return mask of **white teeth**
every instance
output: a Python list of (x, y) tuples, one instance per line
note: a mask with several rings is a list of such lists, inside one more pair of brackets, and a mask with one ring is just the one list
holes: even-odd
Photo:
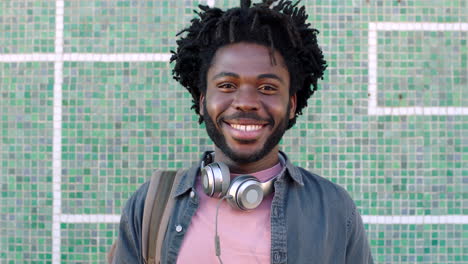
[(259, 130), (263, 127), (260, 125), (243, 125), (235, 124), (231, 124), (231, 128), (232, 127), (235, 129), (243, 131), (254, 131)]

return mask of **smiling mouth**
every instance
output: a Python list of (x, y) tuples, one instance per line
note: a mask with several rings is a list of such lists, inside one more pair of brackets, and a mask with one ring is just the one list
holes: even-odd
[(242, 131), (248, 132), (253, 131), (257, 131), (263, 128), (263, 125), (249, 125), (233, 124), (229, 124), (231, 127), (237, 130)]

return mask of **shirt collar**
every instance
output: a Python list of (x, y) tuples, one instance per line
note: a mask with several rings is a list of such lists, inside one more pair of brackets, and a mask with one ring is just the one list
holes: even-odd
[[(174, 197), (177, 197), (185, 193), (189, 190), (195, 188), (195, 180), (199, 173), (201, 164), (203, 160), (211, 151), (206, 151), (202, 156), (199, 162), (193, 165), (182, 177), (180, 181), (174, 194)], [(283, 158), (286, 166), (286, 171), (289, 173), (283, 173), (278, 177), (278, 181), (286, 176), (284, 175), (289, 175), (293, 180), (301, 186), (304, 186), (303, 180), (303, 176), (299, 169), (291, 163), (289, 159), (285, 153), (281, 151), (279, 151)]]
[(195, 180), (200, 170), (200, 166), (201, 162), (197, 162), (199, 163), (194, 164), (182, 177), (180, 181), (174, 194), (174, 197), (177, 197), (185, 193), (189, 190), (193, 188), (195, 188)]
[(286, 169), (288, 173), (285, 173), (279, 177), (279, 179), (283, 177), (285, 177), (285, 175), (289, 175), (293, 180), (301, 186), (303, 186), (304, 185), (303, 180), (303, 176), (301, 172), (298, 167), (297, 167), (291, 163), (289, 158), (288, 157), (284, 152), (280, 151), (279, 152), (283, 157), (285, 161), (286, 165)]

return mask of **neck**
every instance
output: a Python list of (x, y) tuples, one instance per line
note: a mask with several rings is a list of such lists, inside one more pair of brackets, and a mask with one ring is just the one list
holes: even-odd
[(242, 174), (250, 174), (270, 168), (277, 164), (279, 161), (279, 148), (277, 145), (273, 150), (261, 159), (255, 162), (243, 163), (237, 162), (231, 159), (222, 152), (219, 148), (215, 147), (215, 162), (222, 162), (229, 167), (231, 173)]

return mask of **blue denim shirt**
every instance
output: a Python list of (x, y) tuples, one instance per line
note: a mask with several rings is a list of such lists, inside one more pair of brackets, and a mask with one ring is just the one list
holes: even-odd
[[(271, 263), (277, 264), (290, 263), (337, 263), (360, 264), (373, 263), (369, 246), (361, 218), (353, 201), (343, 188), (317, 175), (295, 166), (286, 157), (286, 172), (280, 176), (274, 185), (275, 191), (271, 207)], [(199, 199), (195, 189), (195, 180), (200, 171), (199, 163), (185, 173), (182, 177), (174, 195), (176, 199), (173, 212), (169, 222), (162, 248), (161, 263), (165, 264), (176, 263), (179, 250), (192, 218), (198, 207)], [(148, 181), (138, 189), (128, 201), (123, 211), (120, 224), (118, 242), (114, 259), (114, 263), (143, 263), (141, 248), (141, 229), (145, 197), (149, 186)]]

